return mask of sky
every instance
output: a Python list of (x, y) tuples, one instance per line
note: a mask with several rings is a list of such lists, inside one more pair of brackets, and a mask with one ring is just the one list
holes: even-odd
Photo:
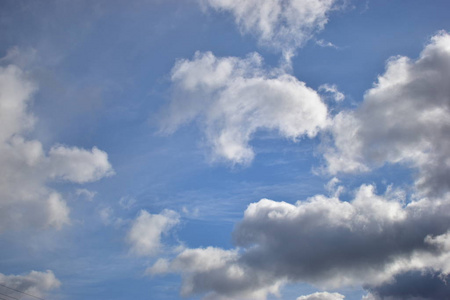
[(417, 300), (450, 299), (450, 179), (450, 1), (443, 0), (99, 0), (58, 1), (0, 0), (0, 299), (93, 300), (151, 299), (260, 300)]

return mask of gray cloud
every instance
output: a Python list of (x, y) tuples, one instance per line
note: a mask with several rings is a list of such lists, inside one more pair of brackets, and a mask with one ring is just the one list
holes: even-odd
[(245, 212), (242, 221), (237, 224), (233, 236), (237, 248), (233, 250), (226, 250), (215, 248), (186, 249), (172, 260), (161, 259), (152, 267), (147, 270), (148, 274), (180, 273), (183, 278), (182, 294), (187, 295), (203, 293), (212, 297), (224, 296), (233, 299), (265, 299), (269, 293), (276, 294), (281, 286), (287, 282), (307, 282), (323, 288), (334, 288), (351, 285), (369, 284), (373, 286), (379, 286), (392, 280), (398, 274), (408, 271), (429, 268), (441, 273), (450, 272), (450, 264), (445, 263), (450, 245), (449, 235), (447, 231), (450, 226), (450, 201), (431, 201), (425, 198), (405, 204), (403, 192), (391, 190), (386, 195), (376, 195), (373, 186), (364, 185), (357, 191), (354, 199), (350, 202), (318, 195), (307, 200), (292, 204), (264, 199), (250, 205)]
[(372, 293), (364, 299), (371, 300), (427, 300), (448, 299), (450, 292), (450, 285), (448, 284), (449, 276), (442, 275), (441, 273), (430, 271), (410, 271), (397, 275), (392, 281), (380, 286), (374, 287), (365, 287)]
[[(11, 289), (13, 289), (21, 291), (38, 297), (44, 297), (47, 292), (55, 289), (59, 287), (61, 283), (55, 276), (52, 271), (48, 270), (46, 272), (42, 272), (32, 271), (26, 275), (5, 275), (0, 273), (0, 283), (4, 286), (0, 286), (1, 293), (13, 297), (20, 299), (25, 298), (30, 300), (30, 297), (15, 291)], [(6, 286), (10, 288), (10, 289), (3, 287)]]
[[(434, 204), (428, 200), (424, 199), (404, 205), (401, 194), (396, 193), (379, 196), (375, 194), (372, 186), (361, 186), (352, 202), (343, 202), (336, 198), (327, 198), (323, 196), (316, 196), (305, 202), (298, 202), (294, 205), (264, 199), (249, 206), (242, 220), (235, 229), (234, 238), (236, 245), (248, 249), (240, 258), (244, 263), (263, 272), (270, 272), (279, 277), (286, 277), (294, 281), (304, 281), (325, 287), (336, 287), (354, 284), (383, 282), (390, 279), (399, 269), (413, 267), (407, 260), (416, 251), (432, 251), (437, 248), (426, 241), (427, 236), (444, 234), (450, 225), (446, 211), (450, 205), (448, 201), (438, 204)], [(404, 264), (400, 268), (399, 262), (404, 260)]]

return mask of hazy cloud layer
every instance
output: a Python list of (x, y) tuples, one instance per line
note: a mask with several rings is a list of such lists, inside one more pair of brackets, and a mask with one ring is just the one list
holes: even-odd
[(66, 181), (78, 183), (92, 182), (113, 173), (107, 154), (95, 147), (90, 150), (60, 145), (52, 146), (47, 155), (40, 141), (29, 138), (36, 120), (29, 110), (29, 105), (36, 87), (27, 77), (27, 73), (14, 65), (0, 67), (0, 163), (1, 167), (0, 172), (0, 232), (8, 228), (15, 229), (31, 226), (36, 227), (53, 227), (58, 228), (69, 222), (69, 209), (61, 194), (47, 186), (47, 181)]
[(151, 214), (144, 210), (141, 210), (137, 218), (133, 222), (127, 236), (127, 240), (131, 247), (131, 252), (140, 256), (153, 256), (159, 253), (162, 249), (161, 237), (163, 234), (167, 234), (170, 229), (179, 223), (179, 214), (171, 210), (165, 210), (158, 214)]
[(270, 0), (262, 2), (258, 0), (199, 0), (204, 6), (213, 8), (218, 11), (225, 11), (232, 14), (242, 33), (249, 33), (256, 36), (261, 44), (282, 52), (288, 56), (312, 37), (314, 33), (323, 29), (328, 20), (328, 14), (334, 7), (338, 0)]
[(257, 54), (252, 54), (244, 59), (233, 57), (217, 58), (211, 53), (196, 53), (194, 60), (181, 60), (177, 62), (172, 71), (172, 79), (174, 87), (174, 97), (168, 109), (162, 122), (162, 130), (167, 133), (173, 132), (183, 124), (196, 120), (203, 129), (206, 137), (207, 144), (211, 149), (213, 159), (224, 159), (235, 164), (247, 164), (252, 160), (255, 154), (249, 144), (253, 134), (259, 130), (270, 130), (275, 131), (282, 137), (296, 141), (303, 136), (314, 137), (318, 131), (327, 125), (327, 108), (316, 91), (308, 87), (301, 81), (279, 69), (264, 69), (261, 57)]
[[(47, 270), (46, 272), (42, 272), (32, 271), (26, 275), (5, 275), (0, 273), (0, 284), (4, 285), (4, 286), (0, 286), (0, 290), (2, 294), (6, 295), (11, 298), (16, 299), (16, 298), (20, 299), (24, 298), (26, 299), (30, 299), (30, 297), (21, 293), (11, 290), (14, 289), (39, 297), (44, 297), (47, 292), (55, 289), (59, 287), (61, 283), (55, 276), (52, 271)], [(5, 287), (6, 286), (13, 289), (9, 289)]]
[(339, 113), (335, 118), (332, 130), (335, 146), (325, 152), (329, 173), (366, 171), (387, 163), (399, 163), (419, 169), (416, 184), (421, 192), (432, 196), (450, 190), (450, 118), (450, 49), (450, 35), (442, 32), (434, 36), (416, 61), (405, 57), (393, 57), (388, 61), (385, 73), (379, 77), (374, 87), (366, 92), (362, 105), (355, 111)]

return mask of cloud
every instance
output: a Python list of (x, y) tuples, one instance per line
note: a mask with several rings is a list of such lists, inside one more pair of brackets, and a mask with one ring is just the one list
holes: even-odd
[(182, 295), (206, 294), (206, 299), (215, 297), (255, 299), (265, 299), (269, 293), (276, 294), (285, 282), (306, 282), (322, 288), (335, 288), (352, 285), (363, 285), (377, 287), (393, 281), (397, 275), (416, 270), (433, 270), (441, 274), (449, 274), (450, 233), (446, 233), (450, 227), (450, 198), (438, 201), (425, 198), (407, 203), (403, 191), (389, 189), (384, 195), (377, 195), (373, 186), (363, 185), (356, 192), (354, 199), (348, 202), (320, 195), (292, 204), (263, 199), (248, 206), (241, 221), (237, 224), (233, 233), (233, 239), (237, 248), (230, 250), (215, 248), (186, 249), (171, 260), (161, 259), (147, 270), (148, 274), (180, 273), (183, 279)]
[(151, 214), (144, 210), (141, 210), (138, 216), (134, 221), (127, 235), (127, 240), (131, 247), (131, 252), (139, 256), (153, 256), (159, 253), (162, 249), (161, 236), (168, 233), (173, 227), (179, 223), (179, 214), (171, 210), (165, 210), (158, 214)]
[(61, 194), (46, 185), (50, 181), (65, 181), (79, 183), (91, 182), (112, 174), (114, 174), (106, 153), (94, 147), (90, 150), (81, 149), (76, 147), (68, 147), (61, 145), (53, 146), (47, 154), (40, 141), (30, 138), (36, 120), (29, 108), (33, 94), (38, 87), (28, 79), (26, 72), (14, 65), (0, 67), (0, 163), (1, 167), (0, 172), (0, 232), (9, 229), (17, 229), (29, 227), (45, 228), (49, 227), (60, 228), (64, 225), (69, 223), (69, 209)]
[(435, 203), (426, 198), (404, 205), (404, 197), (401, 192), (392, 191), (383, 196), (375, 195), (373, 186), (362, 185), (351, 202), (345, 202), (335, 198), (328, 198), (320, 195), (294, 205), (264, 199), (249, 206), (245, 212), (243, 220), (235, 227), (234, 238), (236, 245), (248, 249), (242, 256), (241, 260), (247, 265), (262, 272), (269, 272), (298, 281), (307, 282), (326, 287), (337, 287), (368, 282), (373, 283), (381, 283), (389, 279), (402, 268), (417, 267), (407, 260), (414, 253), (438, 248), (427, 242), (427, 237), (431, 235), (435, 236), (445, 233), (450, 225), (446, 211), (450, 205), (450, 201)]
[(341, 300), (345, 299), (345, 296), (338, 293), (318, 292), (312, 294), (298, 297), (297, 300)]
[(316, 40), (316, 45), (321, 46), (319, 47), (324, 47), (324, 48), (328, 47), (336, 49), (339, 49), (339, 47), (330, 42), (328, 42), (322, 39), (318, 39), (320, 40)]
[(325, 154), (329, 173), (369, 171), (386, 163), (405, 165), (419, 170), (416, 180), (416, 186), (423, 194), (434, 195), (447, 192), (450, 187), (450, 128), (450, 59), (450, 34), (441, 32), (431, 38), (430, 42), (424, 49), (417, 60), (399, 56), (389, 59), (385, 73), (379, 76), (377, 82), (372, 89), (368, 90), (360, 107), (354, 111), (343, 111), (335, 117), (331, 130), (335, 146), (328, 148)]
[(186, 249), (170, 262), (164, 259), (159, 259), (153, 266), (148, 269), (146, 273), (153, 275), (169, 273), (180, 273), (184, 276), (180, 295), (189, 296), (196, 294), (206, 293), (205, 299), (265, 299), (268, 293), (277, 295), (279, 288), (282, 284), (282, 280), (274, 280), (275, 278), (248, 268), (239, 262), (239, 253), (235, 250), (227, 250), (211, 247), (206, 248)]
[(122, 196), (119, 201), (119, 205), (124, 209), (128, 210), (132, 208), (136, 203), (137, 202), (135, 198), (128, 196)]
[[(289, 96), (287, 85), (300, 83), (279, 70), (263, 70), (260, 58), (256, 54), (245, 59), (215, 57), (210, 53), (197, 53), (195, 59), (178, 61), (172, 73), (176, 96), (173, 100), (163, 127), (166, 132), (172, 132), (184, 124), (196, 119), (205, 129), (205, 135), (214, 155), (238, 163), (248, 163), (255, 156), (249, 144), (253, 133), (260, 129), (277, 130), (281, 136), (294, 139), (306, 135), (312, 137), (325, 128), (331, 133), (333, 145), (328, 145), (324, 153), (329, 173), (370, 171), (387, 163), (404, 165), (418, 171), (415, 183), (416, 192), (407, 198), (405, 191), (389, 188), (384, 195), (377, 195), (373, 185), (361, 185), (350, 202), (339, 199), (341, 189), (337, 177), (328, 182), (330, 197), (320, 195), (292, 204), (264, 199), (249, 205), (233, 233), (235, 249), (204, 248), (186, 249), (174, 258), (158, 260), (155, 265), (147, 270), (148, 274), (180, 273), (183, 279), (182, 295), (202, 294), (208, 299), (265, 299), (270, 294), (276, 294), (285, 282), (306, 282), (322, 288), (334, 288), (352, 285), (362, 285), (371, 293), (364, 299), (439, 299), (447, 290), (440, 280), (450, 275), (450, 183), (450, 87), (450, 35), (442, 31), (434, 36), (416, 60), (403, 57), (391, 58), (373, 88), (366, 92), (363, 103), (356, 110), (340, 112), (328, 123), (326, 108), (315, 91), (309, 89), (302, 83), (300, 91), (310, 97)], [(270, 93), (263, 87), (272, 86), (275, 82), (284, 88), (276, 91), (276, 106), (271, 101)], [(313, 119), (307, 122), (309, 129), (304, 129), (304, 116), (289, 118), (294, 109), (299, 109)], [(325, 85), (319, 89), (335, 94), (336, 100), (341, 98), (335, 86)], [(320, 293), (302, 297), (328, 296)], [(413, 285), (422, 278), (423, 286)], [(262, 83), (254, 88), (254, 82)]]
[[(48, 270), (46, 272), (42, 272), (32, 271), (26, 275), (5, 275), (0, 273), (0, 284), (4, 286), (0, 286), (0, 290), (2, 294), (5, 294), (9, 297), (21, 299), (24, 298), (29, 299), (29, 297), (12, 289), (18, 290), (38, 297), (44, 297), (47, 292), (53, 290), (57, 288), (61, 285), (60, 281), (56, 278), (52, 271)], [(6, 286), (10, 288), (10, 289), (3, 287)]]
[(108, 206), (101, 209), (99, 212), (100, 219), (104, 225), (109, 225), (113, 224), (115, 220), (114, 216), (114, 212), (112, 208)]
[(260, 44), (277, 50), (287, 54), (292, 54), (296, 48), (300, 47), (307, 41), (317, 32), (323, 29), (328, 20), (328, 16), (329, 12), (336, 8), (336, 4), (340, 1), (332, 0), (270, 0), (262, 2), (257, 0), (245, 0), (241, 1), (233, 0), (200, 0), (200, 3), (217, 11), (225, 11), (231, 13), (242, 32), (254, 35), (258, 38)]
[(84, 199), (88, 201), (93, 201), (94, 197), (96, 196), (97, 192), (88, 190), (89, 189), (76, 189), (76, 190), (75, 194), (79, 197)]
[(436, 272), (424, 271), (411, 271), (395, 276), (393, 282), (389, 282), (384, 285), (376, 287), (368, 288), (371, 292), (371, 294), (362, 299), (373, 300), (428, 300), (447, 299), (450, 292), (450, 285), (448, 285), (448, 281), (449, 277)]
[(435, 251), (417, 251), (411, 256), (408, 267), (403, 266), (391, 280), (378, 284), (368, 284), (364, 287), (371, 292), (365, 299), (370, 300), (405, 300), (410, 299), (423, 300), (446, 299), (450, 293), (450, 287), (448, 283), (450, 272), (450, 230), (445, 233), (437, 236), (426, 236), (425, 243), (433, 247)]
[(328, 84), (324, 84), (320, 86), (318, 90), (327, 94), (328, 94), (337, 102), (343, 101), (345, 99), (345, 95), (341, 92), (338, 90), (337, 85), (333, 84), (334, 85)]
[(74, 147), (56, 146), (50, 149), (49, 154), (50, 177), (56, 179), (60, 179), (77, 183), (83, 183), (96, 181), (106, 176), (110, 176), (114, 174), (111, 166), (108, 160), (108, 155), (94, 146), (90, 151)]
[(212, 153), (212, 158), (225, 160), (235, 164), (247, 164), (251, 162), (255, 155), (249, 143), (254, 133), (260, 130), (269, 130), (277, 132), (280, 136), (295, 141), (304, 136), (314, 137), (318, 131), (327, 125), (327, 108), (316, 91), (308, 87), (301, 81), (279, 69), (263, 69), (262, 57), (255, 53), (244, 59), (233, 57), (217, 58), (211, 52), (201, 53), (197, 52), (193, 60), (179, 60), (172, 70), (172, 80), (174, 88), (174, 96), (167, 110), (161, 123), (162, 132), (171, 133), (184, 124), (197, 120), (204, 131), (207, 143)]

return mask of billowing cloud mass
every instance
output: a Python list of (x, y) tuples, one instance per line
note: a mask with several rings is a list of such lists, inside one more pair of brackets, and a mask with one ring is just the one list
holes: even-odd
[(252, 160), (255, 154), (249, 144), (253, 134), (259, 130), (269, 130), (277, 132), (280, 136), (294, 141), (304, 136), (314, 137), (318, 131), (327, 125), (327, 108), (316, 91), (308, 87), (302, 82), (278, 69), (264, 69), (262, 59), (258, 54), (252, 54), (244, 59), (233, 57), (217, 58), (211, 53), (196, 53), (194, 60), (179, 60), (172, 70), (172, 79), (174, 87), (174, 97), (162, 122), (162, 132), (171, 133), (183, 124), (195, 120), (199, 120), (199, 125), (203, 127), (208, 146), (211, 148), (213, 159), (224, 159), (235, 164), (247, 164)]
[[(55, 289), (59, 287), (61, 283), (55, 276), (52, 271), (47, 270), (49, 271), (43, 272), (32, 271), (26, 275), (5, 275), (0, 273), (0, 290), (1, 294), (6, 295), (11, 298), (16, 299), (31, 299), (30, 297), (22, 293), (13, 290), (13, 289), (30, 294), (31, 295), (39, 297), (44, 297), (47, 292)], [(6, 286), (10, 288), (6, 288)]]
[(0, 172), (0, 232), (6, 229), (17, 229), (30, 226), (39, 228), (52, 227), (59, 228), (69, 222), (69, 209), (61, 194), (47, 186), (48, 181), (65, 181), (79, 183), (91, 182), (113, 173), (107, 154), (95, 147), (90, 150), (60, 145), (52, 146), (47, 155), (40, 141), (29, 138), (36, 120), (29, 110), (29, 105), (37, 88), (27, 77), (27, 73), (14, 65), (0, 67), (0, 163), (1, 167)]
[(379, 77), (374, 87), (366, 92), (362, 105), (356, 111), (342, 112), (335, 117), (332, 130), (335, 146), (328, 149), (325, 155), (330, 173), (366, 171), (387, 163), (400, 163), (419, 170), (415, 185), (422, 193), (430, 195), (446, 192), (450, 187), (450, 34), (442, 32), (434, 36), (416, 61), (405, 57), (393, 57), (388, 61), (385, 73)]
[(141, 210), (138, 216), (134, 221), (129, 232), (128, 231), (127, 239), (131, 247), (131, 252), (140, 256), (153, 256), (159, 253), (162, 249), (161, 237), (163, 234), (167, 234), (170, 229), (179, 223), (179, 214), (171, 210), (165, 210), (158, 214), (151, 214), (144, 210)]
[(259, 40), (260, 44), (284, 52), (285, 55), (290, 55), (298, 47), (302, 46), (305, 42), (311, 38), (314, 33), (323, 29), (328, 20), (328, 13), (335, 8), (336, 0), (270, 0), (266, 1), (252, 0), (199, 0), (204, 6), (210, 7), (216, 10), (230, 12), (234, 17), (236, 22), (243, 33), (249, 33), (255, 35)]
[(338, 293), (318, 292), (312, 294), (298, 297), (297, 300), (341, 300), (345, 299), (345, 296)]
[(265, 299), (268, 293), (276, 294), (284, 282), (306, 282), (325, 288), (335, 288), (344, 286), (365, 284), (374, 287), (379, 287), (394, 280), (397, 275), (407, 272), (427, 269), (442, 274), (448, 274), (450, 270), (449, 258), (450, 242), (448, 230), (450, 226), (450, 201), (431, 201), (425, 198), (405, 204), (404, 192), (391, 190), (384, 195), (376, 195), (373, 186), (364, 185), (357, 191), (354, 199), (349, 203), (334, 197), (330, 198), (320, 195), (292, 204), (265, 199), (249, 205), (241, 222), (236, 227), (233, 235), (237, 250), (225, 250), (214, 248), (187, 249), (171, 261), (162, 259), (147, 271), (150, 275), (170, 272), (181, 273), (183, 278), (182, 294), (187, 295), (199, 293), (232, 298)]

